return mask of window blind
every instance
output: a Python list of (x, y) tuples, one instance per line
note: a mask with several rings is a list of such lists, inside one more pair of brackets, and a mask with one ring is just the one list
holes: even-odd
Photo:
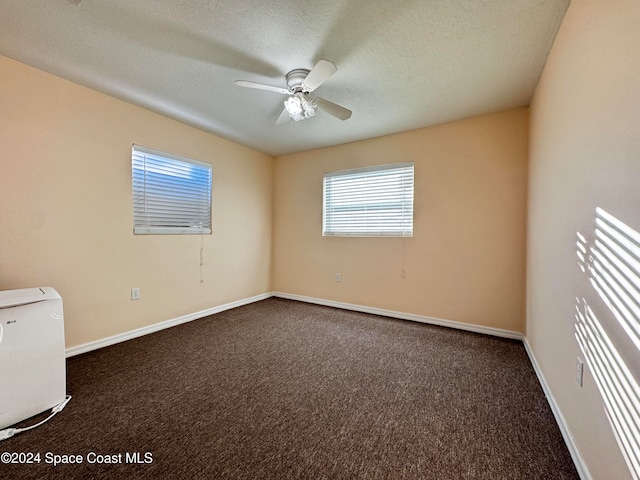
[(184, 158), (136, 145), (132, 147), (132, 173), (134, 234), (188, 234), (211, 233), (211, 201), (212, 169), (210, 164)]
[(323, 236), (413, 236), (413, 226), (414, 166), (412, 162), (407, 162), (328, 173), (324, 175), (323, 188)]

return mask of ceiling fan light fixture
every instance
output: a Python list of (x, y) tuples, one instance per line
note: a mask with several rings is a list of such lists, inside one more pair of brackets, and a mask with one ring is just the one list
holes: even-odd
[(298, 96), (294, 95), (285, 100), (284, 103), (285, 108), (290, 116), (299, 115), (303, 113), (303, 108), (301, 99)]
[(303, 92), (298, 92), (285, 100), (284, 103), (285, 108), (290, 117), (295, 121), (299, 121), (314, 116), (316, 111), (317, 103), (315, 99), (308, 99)]
[(315, 114), (315, 106), (311, 105), (309, 105), (305, 111), (306, 116), (309, 117), (313, 117)]

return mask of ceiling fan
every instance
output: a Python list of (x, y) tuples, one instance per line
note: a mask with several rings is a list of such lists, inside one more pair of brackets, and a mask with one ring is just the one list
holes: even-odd
[(341, 120), (346, 120), (351, 117), (352, 111), (320, 97), (312, 97), (308, 94), (313, 91), (332, 76), (338, 70), (332, 62), (322, 59), (315, 64), (311, 71), (304, 69), (294, 69), (286, 75), (287, 88), (279, 87), (237, 79), (234, 83), (238, 86), (270, 91), (289, 96), (284, 102), (284, 109), (275, 124), (282, 125), (292, 120), (299, 121), (314, 116), (318, 108)]

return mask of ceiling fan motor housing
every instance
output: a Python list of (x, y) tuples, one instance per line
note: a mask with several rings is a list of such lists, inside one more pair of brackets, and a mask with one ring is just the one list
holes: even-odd
[(289, 88), (293, 93), (297, 93), (304, 90), (303, 83), (310, 71), (306, 69), (294, 69), (287, 74), (286, 77), (287, 84)]

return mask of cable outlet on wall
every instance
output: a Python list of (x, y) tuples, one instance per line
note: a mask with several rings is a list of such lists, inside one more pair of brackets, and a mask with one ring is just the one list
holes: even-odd
[(335, 281), (337, 282), (341, 282), (341, 273), (336, 273), (335, 276)]
[(132, 288), (131, 291), (131, 300), (139, 300), (140, 298), (140, 288)]
[(581, 388), (583, 384), (584, 362), (578, 357), (577, 356), (576, 365), (576, 381)]

